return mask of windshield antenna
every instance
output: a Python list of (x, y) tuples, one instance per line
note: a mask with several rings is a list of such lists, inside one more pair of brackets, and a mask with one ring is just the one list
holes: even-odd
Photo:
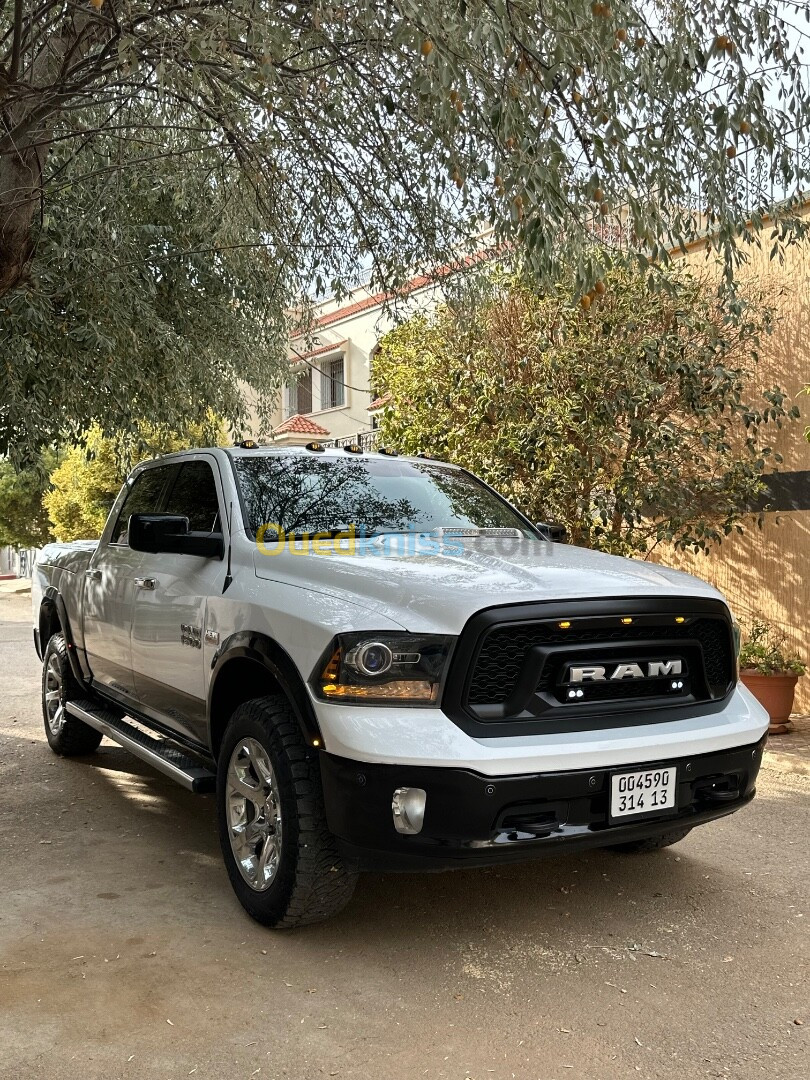
[(228, 539), (227, 566), (226, 576), (225, 577), (222, 592), (224, 594), (232, 582), (231, 563), (232, 533), (233, 505), (232, 500), (229, 505), (228, 526), (228, 530), (229, 534)]

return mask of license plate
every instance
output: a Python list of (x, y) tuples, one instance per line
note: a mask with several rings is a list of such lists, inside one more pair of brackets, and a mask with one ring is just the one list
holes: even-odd
[(674, 766), (647, 770), (613, 774), (611, 778), (611, 800), (610, 815), (613, 819), (646, 814), (655, 814), (675, 807), (677, 771)]

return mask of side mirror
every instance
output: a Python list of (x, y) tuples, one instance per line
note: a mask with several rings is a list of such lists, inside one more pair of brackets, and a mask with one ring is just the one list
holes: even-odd
[(543, 539), (551, 542), (562, 543), (567, 543), (567, 531), (563, 525), (544, 522), (536, 522), (535, 526), (540, 533)]
[(212, 533), (190, 532), (188, 518), (183, 516), (167, 514), (134, 514), (129, 517), (127, 534), (129, 546), (134, 550), (152, 553), (166, 553), (185, 554), (208, 558), (224, 558), (224, 539), (222, 533)]

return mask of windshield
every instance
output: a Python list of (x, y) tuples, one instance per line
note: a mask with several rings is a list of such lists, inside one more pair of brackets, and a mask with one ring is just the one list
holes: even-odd
[(366, 536), (385, 532), (427, 532), (440, 528), (514, 528), (527, 536), (534, 535), (524, 519), (475, 478), (464, 472), (434, 463), (390, 458), (343, 458), (290, 454), (233, 457), (233, 461), (245, 511), (246, 527), (254, 536), (264, 526), (269, 537), (281, 530), (288, 535), (344, 532), (353, 527), (356, 534)]

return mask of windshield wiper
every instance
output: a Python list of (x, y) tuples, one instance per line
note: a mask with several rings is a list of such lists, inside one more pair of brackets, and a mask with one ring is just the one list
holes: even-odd
[(285, 531), (285, 537), (295, 539), (311, 539), (315, 537), (333, 538), (350, 534), (351, 526), (345, 525), (336, 527), (312, 529), (292, 531)]

